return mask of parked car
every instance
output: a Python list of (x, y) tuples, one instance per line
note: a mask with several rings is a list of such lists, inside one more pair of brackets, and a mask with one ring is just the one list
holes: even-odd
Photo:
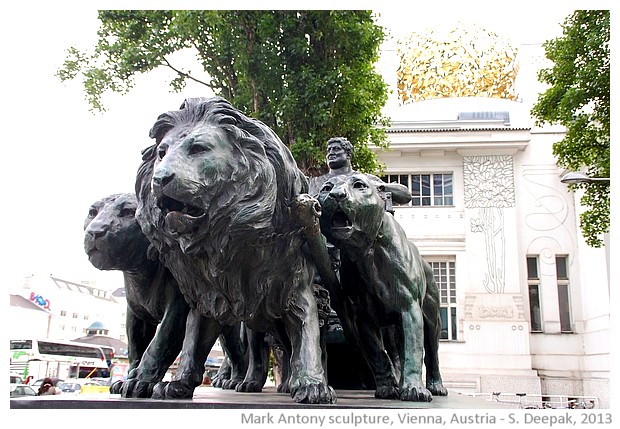
[(71, 381), (66, 381), (68, 382), (62, 382), (58, 387), (64, 395), (65, 394), (79, 394), (81, 391), (82, 385), (79, 383)]
[(19, 374), (14, 373), (10, 373), (10, 384), (25, 384), (22, 378)]
[(23, 384), (10, 384), (10, 397), (12, 398), (16, 397), (31, 396), (36, 396), (36, 391), (30, 386)]
[(91, 379), (91, 380), (96, 382), (103, 386), (108, 386), (112, 383), (110, 383), (110, 378), (96, 377), (95, 377)]
[[(40, 378), (30, 384), (35, 390), (38, 390), (44, 379), (45, 378)], [(64, 382), (64, 380), (58, 378), (50, 377), (55, 386), (57, 387)]]

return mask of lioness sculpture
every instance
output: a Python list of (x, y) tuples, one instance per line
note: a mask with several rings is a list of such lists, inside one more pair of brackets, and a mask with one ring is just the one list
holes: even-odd
[[(408, 240), (404, 231), (391, 214), (385, 212), (380, 190), (361, 173), (331, 177), (323, 185), (317, 198), (323, 210), (320, 218), (321, 232), (341, 251), (340, 281), (342, 285), (342, 295), (347, 298), (345, 308), (349, 309), (344, 317), (350, 317), (361, 349), (374, 374), (376, 386), (375, 397), (387, 399), (397, 398), (408, 401), (432, 401), (432, 395), (446, 395), (447, 391), (443, 386), (438, 364), (439, 318), (439, 294), (430, 265), (421, 257), (416, 246)], [(385, 351), (386, 347), (380, 328), (394, 326), (393, 333), (399, 361), (393, 365)], [(426, 362), (426, 388), (422, 381), (423, 360)], [(394, 368), (400, 362), (400, 381), (396, 380)]]
[[(85, 234), (84, 247), (90, 261), (95, 268), (102, 270), (117, 270), (123, 273), (125, 294), (127, 302), (126, 325), (129, 366), (126, 382), (118, 381), (111, 386), (111, 393), (120, 393), (126, 397), (150, 397), (153, 384), (162, 380), (167, 370), (181, 351), (189, 307), (185, 301), (172, 274), (158, 259), (157, 251), (152, 247), (135, 219), (137, 200), (134, 193), (121, 193), (108, 196), (92, 204), (84, 223)], [(244, 379), (247, 364), (238, 330), (225, 333), (226, 352), (234, 357), (227, 383), (222, 383), (222, 387), (234, 387)]]
[[(336, 399), (335, 391), (328, 386), (321, 362), (317, 307), (312, 288), (314, 269), (312, 258), (302, 250), (303, 237), (288, 213), (288, 204), (298, 194), (307, 192), (307, 179), (297, 167), (289, 150), (268, 127), (259, 121), (248, 118), (220, 97), (187, 99), (179, 110), (161, 114), (149, 133), (157, 142), (144, 152), (136, 183), (138, 202), (137, 219), (152, 243), (156, 245), (165, 264), (175, 275), (181, 291), (191, 306), (179, 369), (171, 382), (156, 384), (153, 398), (192, 398), (195, 387), (200, 384), (203, 364), (208, 350), (224, 327), (243, 321), (253, 330), (275, 332), (274, 327), (280, 322), (289, 339), (291, 347), (289, 389), (294, 400), (303, 403), (333, 403)], [(246, 387), (242, 382), (236, 389), (245, 391)]]

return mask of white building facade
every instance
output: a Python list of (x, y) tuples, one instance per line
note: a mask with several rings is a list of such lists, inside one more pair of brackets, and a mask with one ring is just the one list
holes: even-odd
[[(440, 347), (440, 364), (447, 387), (466, 392), (523, 392), (542, 395), (597, 396), (602, 407), (609, 406), (610, 347), (608, 254), (605, 249), (590, 248), (585, 243), (578, 226), (579, 198), (559, 181), (565, 172), (557, 167), (551, 145), (564, 137), (564, 129), (560, 127), (535, 127), (529, 112), (540, 86), (536, 84), (536, 71), (540, 66), (541, 46), (538, 51), (529, 46), (520, 59), (522, 65), (518, 77), (522, 98), (518, 101), (502, 99), (469, 97), (432, 99), (399, 106), (393, 99), (386, 109), (393, 122), (388, 131), (390, 150), (377, 153), (385, 168), (386, 179), (409, 186), (414, 196), (409, 206), (395, 206), (395, 217), (432, 266), (441, 290), (442, 336)], [(383, 62), (384, 70), (394, 69), (395, 59), (384, 51)], [(395, 88), (395, 73), (385, 72), (385, 79)]]
[[(74, 282), (47, 275), (33, 275), (26, 278), (21, 288), (15, 289), (15, 294), (19, 295), (35, 304), (47, 313), (47, 319), (44, 328), (42, 323), (27, 323), (19, 329), (20, 337), (46, 338), (70, 341), (87, 334), (88, 329), (93, 323), (98, 322), (104, 323), (109, 330), (110, 336), (126, 343), (125, 319), (126, 315), (126, 301), (124, 297), (113, 296), (112, 291), (99, 288), (93, 285)], [(11, 329), (10, 338), (16, 338), (17, 332)], [(18, 310), (12, 305), (11, 312)]]

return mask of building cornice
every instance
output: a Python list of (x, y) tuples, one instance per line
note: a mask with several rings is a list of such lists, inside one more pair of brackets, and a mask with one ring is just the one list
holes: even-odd
[[(531, 137), (531, 129), (526, 127), (486, 127), (474, 126), (470, 123), (459, 126), (451, 122), (442, 121), (434, 124), (424, 121), (424, 125), (411, 123), (399, 123), (386, 130), (388, 135), (390, 148), (386, 154), (391, 155), (399, 155), (403, 153), (415, 153), (443, 151), (455, 151), (463, 155), (474, 153), (481, 150), (487, 153), (499, 152), (509, 154), (524, 150), (529, 144)], [(372, 150), (379, 151), (381, 149), (370, 146)]]

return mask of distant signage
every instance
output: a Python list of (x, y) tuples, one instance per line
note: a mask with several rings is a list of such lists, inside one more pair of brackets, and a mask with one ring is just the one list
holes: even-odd
[(49, 300), (44, 298), (40, 295), (38, 295), (33, 292), (31, 292), (30, 297), (30, 301), (31, 301), (46, 309), (50, 309), (50, 302)]
[(111, 384), (117, 381), (126, 381), (127, 373), (129, 368), (129, 364), (125, 363), (117, 362), (112, 366), (111, 371), (110, 382)]

